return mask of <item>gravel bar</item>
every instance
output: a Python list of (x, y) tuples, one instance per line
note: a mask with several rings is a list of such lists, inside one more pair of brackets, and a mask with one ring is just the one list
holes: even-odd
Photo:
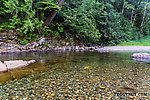
[(113, 46), (109, 47), (103, 47), (98, 49), (99, 52), (150, 52), (150, 46)]

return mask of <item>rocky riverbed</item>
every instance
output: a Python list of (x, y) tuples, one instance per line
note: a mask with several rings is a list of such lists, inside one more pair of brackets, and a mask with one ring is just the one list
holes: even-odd
[[(107, 100), (111, 99), (114, 100), (139, 99), (144, 100), (148, 100), (150, 96), (149, 71), (150, 65), (145, 63), (141, 63), (133, 62), (129, 57), (132, 53), (124, 53), (120, 55), (120, 53), (106, 53), (92, 52), (62, 53), (53, 53), (55, 52), (51, 53), (42, 54), (48, 56), (49, 59), (45, 60), (41, 65), (38, 63), (32, 64), (28, 69), (21, 71), (22, 70), (8, 72), (11, 73), (9, 77), (13, 76), (14, 79), (0, 84), (0, 99), (4, 100), (7, 99), (22, 99), (26, 100), (35, 99), (52, 99), (64, 100), (77, 99), (82, 100), (86, 99), (101, 100)], [(19, 76), (19, 74), (24, 75), (24, 77)], [(26, 78), (24, 74), (29, 74)], [(43, 57), (40, 54), (39, 57)]]
[[(16, 80), (8, 82), (2, 85), (0, 85), (1, 90), (0, 91), (0, 98), (4, 100), (5, 99), (21, 99), (25, 100), (32, 99), (56, 99), (63, 100), (68, 99), (66, 100), (73, 99), (78, 99), (82, 100), (86, 99), (99, 100), (104, 99), (108, 100), (113, 99), (117, 100), (124, 99), (139, 99), (148, 100), (149, 98), (149, 85), (144, 84), (142, 80), (145, 80), (141, 78), (137, 79), (133, 72), (132, 71), (125, 73), (121, 72), (126, 69), (123, 68), (117, 71), (113, 71), (115, 68), (112, 69), (112, 71), (108, 70), (97, 69), (97, 70), (91, 68), (91, 66), (82, 66), (84, 67), (79, 70), (70, 71), (70, 72), (66, 71), (56, 72), (52, 69), (46, 72), (41, 72), (37, 74), (31, 76), (27, 78), (24, 78), (20, 80)], [(128, 73), (129, 77), (125, 75)], [(140, 93), (144, 93), (140, 95), (137, 94)], [(136, 94), (138, 95), (136, 96), (132, 94)], [(124, 94), (128, 93), (128, 95)]]

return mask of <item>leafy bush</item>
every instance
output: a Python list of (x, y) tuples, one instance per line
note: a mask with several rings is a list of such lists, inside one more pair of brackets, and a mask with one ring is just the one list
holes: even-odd
[(114, 45), (119, 43), (123, 41), (134, 40), (136, 40), (142, 37), (143, 36), (139, 31), (139, 26), (141, 22), (140, 23), (136, 21), (141, 20), (141, 16), (142, 16), (140, 13), (140, 17), (138, 14), (135, 21), (136, 25), (132, 28), (131, 26), (130, 19), (128, 16), (130, 16), (132, 12), (131, 12), (133, 8), (133, 5), (131, 5), (132, 2), (125, 1), (125, 7), (124, 16), (122, 13), (122, 9), (123, 1), (119, 0), (120, 1), (110, 0), (83, 0), (83, 1), (79, 3), (77, 1), (78, 6), (71, 7), (73, 6), (74, 4), (68, 5), (70, 4), (66, 3), (63, 8), (63, 11), (59, 14), (65, 17), (65, 25), (64, 23), (65, 29), (69, 29), (70, 32), (74, 37), (75, 38), (84, 43), (89, 44), (110, 44)]
[(54, 0), (38, 0), (40, 1), (32, 0), (22, 0), (24, 1), (16, 0), (11, 0), (5, 1), (7, 0), (3, 0), (3, 3), (0, 3), (4, 5), (3, 10), (4, 15), (9, 14), (10, 17), (8, 22), (0, 25), (1, 30), (3, 28), (12, 29), (20, 33), (19, 35), (24, 38), (31, 40), (31, 39), (36, 37), (35, 34), (36, 32), (37, 36), (39, 32), (41, 36), (43, 34), (45, 34), (39, 31), (43, 29), (43, 27), (42, 26), (44, 22), (43, 21), (45, 20), (41, 20), (39, 16), (37, 15), (39, 15), (38, 10), (39, 12), (42, 6), (43, 8), (42, 10), (46, 11), (49, 7), (49, 9), (52, 8), (50, 9), (58, 8), (58, 6), (52, 2), (54, 2)]
[(36, 19), (36, 14), (35, 14), (36, 12), (34, 8), (33, 10), (33, 0), (26, 0), (22, 2), (18, 0), (10, 0), (6, 1), (4, 0), (4, 3), (3, 3), (5, 7), (4, 12), (10, 14), (10, 16), (13, 16), (9, 19), (9, 23), (8, 28), (11, 29), (15, 30), (22, 34), (22, 36), (26, 35), (24, 36), (28, 37), (28, 35), (33, 33), (34, 32), (42, 26), (42, 21), (38, 21), (40, 20), (37, 18)]
[(44, 31), (43, 34), (45, 36), (49, 36), (53, 37), (57, 39), (61, 39), (63, 37), (64, 27), (62, 24), (57, 23), (53, 23), (49, 25), (50, 26), (45, 27), (43, 31)]
[[(71, 9), (72, 8), (63, 11), (63, 13), (62, 11), (64, 18), (65, 16), (65, 29), (67, 29), (68, 28), (70, 32), (74, 37), (74, 38), (79, 40), (84, 43), (90, 44), (97, 43), (99, 40), (101, 36), (101, 35), (98, 29), (97, 28), (96, 22), (95, 17), (94, 19), (96, 13), (100, 12), (103, 10), (100, 7), (96, 9), (92, 9), (95, 8), (95, 5), (98, 6), (102, 5), (98, 2), (92, 1), (91, 2), (87, 1), (85, 2), (83, 2), (82, 5), (78, 6), (77, 8)], [(67, 3), (66, 5), (68, 6)]]
[[(29, 41), (34, 38), (38, 38), (38, 35), (43, 35), (47, 37), (53, 37), (57, 39), (68, 38), (68, 39), (73, 37), (74, 39), (79, 41), (88, 45), (93, 45), (95, 44), (104, 45), (108, 44), (115, 45), (121, 42), (126, 41), (133, 40), (137, 40), (144, 36), (149, 36), (149, 18), (148, 9), (145, 17), (144, 22), (143, 30), (141, 32), (141, 22), (143, 21), (144, 9), (145, 4), (138, 4), (138, 2), (134, 2), (131, 0), (126, 0), (126, 3), (122, 0), (67, 0), (61, 8), (57, 6), (59, 0), (0, 0), (0, 29), (12, 29), (18, 32), (21, 37)], [(62, 11), (59, 11), (57, 15), (53, 21), (49, 26), (43, 27), (44, 22), (53, 11), (58, 9), (62, 9)], [(7, 17), (5, 23), (1, 22), (1, 18)], [(133, 27), (131, 27), (134, 18), (135, 16), (135, 21)], [(131, 17), (132, 14), (132, 19)]]

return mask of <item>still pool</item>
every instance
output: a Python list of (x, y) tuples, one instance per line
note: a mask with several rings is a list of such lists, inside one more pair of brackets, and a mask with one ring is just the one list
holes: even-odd
[[(18, 60), (16, 59), (28, 60), (35, 59), (37, 62), (26, 67), (20, 69), (14, 70), (4, 73), (0, 73), (0, 99), (4, 100), (7, 99), (23, 99), (27, 100), (34, 99), (38, 100), (47, 99), (68, 100), (72, 99), (76, 100), (77, 99), (81, 100), (88, 99), (102, 100), (119, 99), (117, 100), (124, 99), (137, 99), (141, 98), (142, 100), (146, 99), (150, 99), (150, 64), (142, 62), (136, 62), (131, 58), (132, 52), (112, 52), (108, 53), (90, 52), (23, 52), (25, 53), (4, 54), (0, 55), (0, 61), (11, 60)], [(137, 92), (137, 95), (132, 95)]]

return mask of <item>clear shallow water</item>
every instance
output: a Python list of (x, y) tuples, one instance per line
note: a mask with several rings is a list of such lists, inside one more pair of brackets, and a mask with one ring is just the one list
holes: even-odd
[[(0, 61), (11, 60), (19, 59), (28, 60), (33, 59), (37, 60), (37, 62), (27, 67), (11, 71), (4, 73), (0, 73), (0, 81), (1, 83), (0, 87), (4, 88), (12, 89), (16, 88), (16, 83), (25, 84), (26, 82), (27, 86), (23, 89), (34, 86), (39, 88), (35, 91), (40, 94), (33, 95), (36, 97), (29, 96), (30, 90), (27, 89), (25, 93), (18, 98), (43, 98), (43, 97), (48, 98), (65, 98), (63, 99), (69, 98), (68, 91), (69, 89), (72, 93), (70, 98), (77, 98), (73, 96), (76, 94), (79, 97), (87, 98), (91, 97), (98, 98), (105, 98), (114, 97), (113, 92), (119, 87), (130, 87), (135, 88), (143, 92), (150, 92), (150, 64), (135, 61), (131, 58), (132, 52), (118, 53), (110, 53), (88, 52), (39, 52), (41, 53), (33, 52), (29, 52), (25, 53), (7, 54), (0, 55)], [(41, 95), (38, 90), (42, 90), (41, 83), (44, 87), (46, 86), (45, 82), (50, 86), (51, 92), (48, 92), (48, 96)], [(71, 90), (77, 88), (77, 86), (79, 91), (75, 93)], [(4, 96), (7, 91), (0, 91), (1, 93), (5, 92)], [(37, 81), (40, 82), (38, 86), (36, 84)], [(27, 85), (26, 80), (30, 80)], [(4, 95), (0, 95), (1, 99)], [(8, 94), (12, 94), (9, 91)], [(61, 89), (63, 92), (62, 94)], [(64, 95), (67, 94), (67, 96)], [(14, 97), (10, 98), (11, 99)]]

